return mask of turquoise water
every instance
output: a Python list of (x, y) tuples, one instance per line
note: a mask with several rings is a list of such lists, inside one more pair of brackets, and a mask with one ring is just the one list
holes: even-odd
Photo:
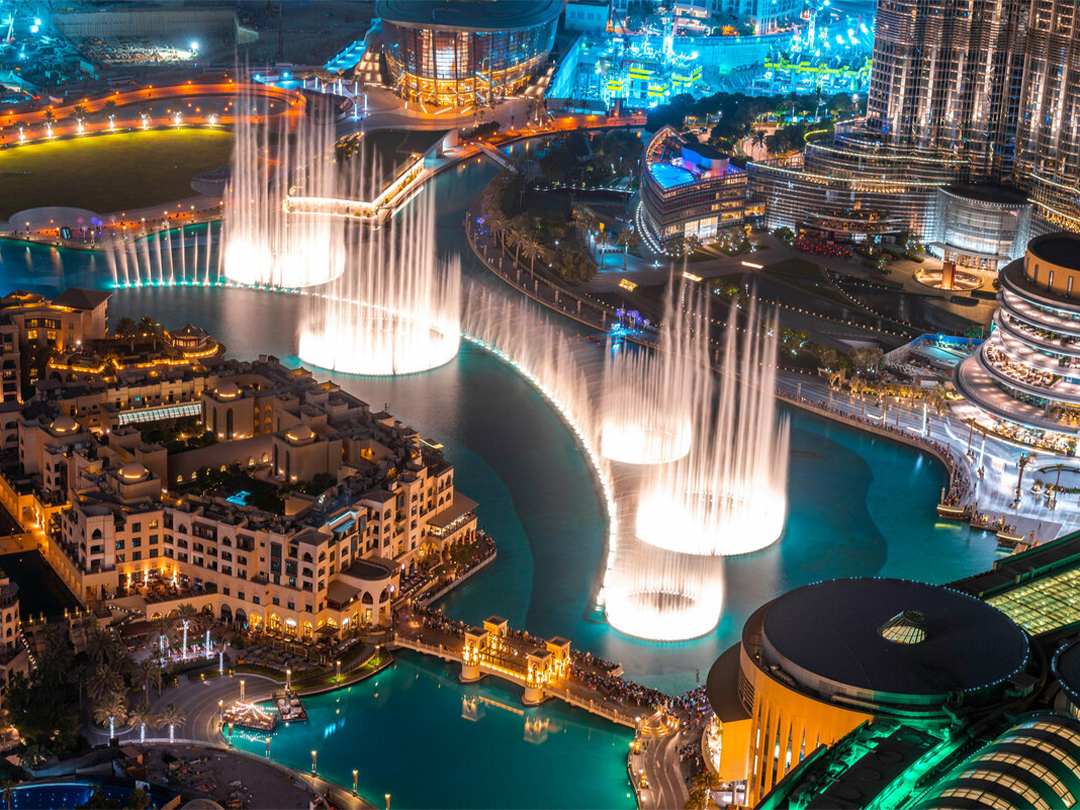
[[(556, 413), (529, 384), (492, 356), (466, 345), (455, 362), (433, 372), (396, 379), (337, 378), (342, 385), (378, 409), (383, 407), (445, 445), (461, 490), (480, 502), (479, 521), (498, 540), (498, 560), (441, 603), (448, 613), (475, 623), (494, 613), (535, 634), (566, 636), (577, 647), (623, 663), (628, 676), (674, 693), (693, 687), (719, 653), (736, 640), (745, 618), (762, 603), (795, 586), (835, 576), (888, 575), (944, 582), (990, 567), (996, 542), (955, 523), (938, 523), (933, 509), (946, 476), (925, 453), (800, 412), (793, 412), (789, 520), (784, 541), (761, 553), (726, 561), (725, 615), (715, 633), (688, 644), (658, 644), (627, 638), (589, 616), (603, 551), (604, 519), (588, 468)], [(614, 807), (625, 801), (625, 741), (608, 751), (605, 733), (614, 733), (611, 725), (574, 713), (561, 739), (570, 756), (553, 770), (532, 767), (550, 742), (538, 747), (504, 729), (491, 710), (486, 721), (464, 727), (460, 719), (462, 687), (440, 676), (441, 666), (417, 663), (413, 657), (379, 678), (378, 698), (355, 686), (344, 727), (329, 732), (326, 720), (279, 731), (273, 743), (273, 757), (307, 769), (313, 746), (328, 772), (342, 784), (351, 784), (351, 770), (372, 755), (380, 758), (372, 796), (389, 790), (404, 801), (394, 806), (452, 806), (466, 783), (477, 784), (480, 797), (463, 801), (470, 806), (524, 805), (537, 790), (536, 806)], [(151, 288), (116, 292), (110, 318), (153, 316), (172, 329), (189, 321), (207, 328), (236, 358), (271, 353), (294, 365), (299, 300), (287, 295), (235, 289)], [(103, 260), (90, 254), (0, 242), (0, 287), (56, 294), (68, 286), (108, 287), (112, 281)], [(466, 273), (496, 289), (502, 286), (473, 261), (460, 228), (465, 209), (494, 172), (485, 163), (456, 168), (436, 179), (440, 250), (462, 254)], [(494, 689), (508, 706), (518, 707), (517, 692), (487, 683), (475, 689)], [(312, 745), (309, 737), (316, 728), (335, 741)], [(595, 746), (607, 753), (596, 764), (585, 755)], [(451, 781), (435, 777), (432, 769), (446, 766)], [(546, 792), (560, 785), (574, 797)], [(418, 699), (430, 712), (413, 709)], [(546, 778), (559, 785), (532, 784)]]
[[(517, 690), (492, 679), (469, 685), (458, 684), (455, 671), (437, 662), (404, 652), (393, 667), (364, 682), (333, 693), (304, 699), (309, 721), (281, 728), (271, 736), (270, 753), (274, 760), (302, 771), (310, 771), (312, 750), (317, 751), (318, 773), (347, 788), (352, 784), (352, 769), (359, 769), (359, 793), (377, 806), (383, 806), (383, 794), (391, 792), (393, 808), (631, 808), (636, 807), (626, 773), (626, 757), (632, 734), (629, 728), (594, 722), (588, 714), (554, 700), (540, 707), (523, 708)], [(266, 735), (236, 731), (232, 740), (239, 748), (262, 757), (266, 753)], [(476, 709), (464, 705), (463, 698), (476, 701)]]
[(661, 162), (654, 162), (649, 164), (649, 169), (662, 188), (666, 189), (692, 182), (695, 176), (687, 169), (667, 163)]
[[(744, 619), (759, 605), (792, 587), (835, 576), (888, 575), (944, 582), (988, 568), (994, 560), (995, 543), (959, 524), (937, 522), (934, 507), (946, 476), (925, 453), (801, 412), (793, 412), (788, 532), (782, 542), (759, 554), (728, 560), (724, 616), (716, 633), (687, 644), (659, 644), (627, 638), (589, 616), (602, 554), (604, 519), (589, 472), (571, 437), (556, 414), (527, 382), (482, 350), (465, 346), (456, 361), (433, 372), (401, 378), (337, 378), (345, 387), (377, 408), (384, 407), (445, 444), (462, 490), (480, 502), (479, 521), (497, 540), (500, 558), (483, 573), (442, 602), (447, 612), (475, 623), (495, 612), (535, 634), (568, 636), (576, 646), (622, 663), (630, 676), (674, 693), (691, 687), (721, 651), (736, 641)], [(172, 328), (189, 321), (207, 327), (237, 358), (269, 353), (296, 365), (297, 299), (293, 296), (238, 289), (150, 288), (116, 291), (110, 318), (150, 314)], [(111, 279), (104, 262), (93, 254), (0, 242), (0, 287), (55, 293), (70, 285), (107, 287)], [(472, 277), (486, 279), (469, 254), (460, 226), (466, 206), (494, 171), (485, 163), (460, 167), (436, 179), (440, 250), (460, 252)], [(484, 280), (498, 290), (500, 281)]]

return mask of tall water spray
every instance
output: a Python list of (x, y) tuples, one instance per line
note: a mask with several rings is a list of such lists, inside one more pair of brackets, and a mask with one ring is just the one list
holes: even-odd
[(313, 113), (297, 116), (282, 114), (272, 120), (260, 115), (254, 99), (243, 94), (234, 101), (237, 109), (231, 177), (225, 193), (224, 274), (233, 282), (291, 288), (324, 284), (340, 276), (344, 267), (343, 219), (336, 217), (293, 210), (290, 197), (333, 198), (337, 189), (334, 122), (328, 117), (318, 121)]
[(609, 341), (605, 355), (601, 402), (601, 451), (606, 458), (627, 464), (646, 465), (675, 461), (689, 453), (692, 439), (692, 398), (685, 395), (708, 362), (706, 342), (695, 338), (688, 321), (674, 310), (672, 285), (667, 296), (657, 351), (639, 350), (624, 342)]
[(359, 243), (351, 241), (346, 252), (347, 273), (307, 299), (299, 343), (299, 356), (309, 363), (347, 373), (370, 375), (410, 374), (438, 367), (452, 360), (458, 350), (460, 338), (460, 264), (456, 258), (446, 263), (437, 258), (435, 243), (435, 216), (433, 198), (428, 192), (395, 218), (388, 236), (381, 230), (362, 230)]
[(749, 553), (771, 545), (782, 536), (787, 509), (786, 496), (788, 444), (788, 420), (778, 418), (775, 391), (775, 361), (777, 341), (775, 324), (765, 322), (752, 300), (743, 339), (738, 341), (735, 309), (727, 325), (722, 363), (726, 378), (720, 386), (718, 407), (713, 407), (713, 385), (697, 385), (694, 389), (694, 432), (698, 439), (688, 455), (676, 463), (652, 467), (643, 483), (636, 514), (635, 535), (651, 545), (681, 553), (728, 556)]
[(752, 302), (742, 342), (738, 340), (737, 311), (733, 310), (726, 328), (722, 360), (725, 379), (718, 389), (708, 362), (708, 302), (684, 289), (679, 292), (680, 312), (667, 311), (668, 333), (682, 336), (669, 344), (681, 347), (677, 355), (687, 362), (680, 387), (668, 389), (667, 410), (644, 416), (659, 423), (665, 413), (688, 417), (693, 438), (689, 451), (677, 460), (652, 464), (641, 471), (636, 486), (621, 486), (619, 499), (626, 516), (615, 540), (615, 556), (603, 583), (608, 622), (629, 635), (672, 642), (701, 636), (717, 626), (723, 607), (723, 556), (761, 550), (781, 537), (786, 516), (788, 425), (778, 417), (775, 396), (776, 324), (766, 323)]

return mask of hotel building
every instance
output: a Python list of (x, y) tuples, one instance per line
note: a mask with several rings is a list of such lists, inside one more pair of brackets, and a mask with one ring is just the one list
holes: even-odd
[[(179, 368), (164, 361), (127, 378), (120, 372), (88, 381), (86, 372), (67, 371), (71, 379), (53, 379), (23, 408), (15, 427), (17, 452), (6, 451), (0, 471), (0, 500), (81, 602), (111, 600), (152, 617), (186, 601), (228, 622), (305, 638), (388, 621), (392, 599), (418, 583), (417, 567), (459, 543), (476, 540), (475, 502), (455, 490), (453, 468), (413, 430), (331, 384), (318, 382), (305, 369), (288, 369), (269, 356), (250, 363), (226, 361), (216, 352)], [(146, 430), (179, 421), (213, 442), (193, 449), (166, 447), (143, 438)], [(124, 421), (129, 413), (142, 414), (142, 421)], [(193, 329), (183, 331), (205, 343)]]

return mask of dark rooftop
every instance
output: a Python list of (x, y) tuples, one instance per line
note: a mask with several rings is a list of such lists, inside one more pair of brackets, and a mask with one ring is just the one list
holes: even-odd
[(92, 310), (108, 299), (112, 295), (111, 291), (91, 290), (76, 288), (69, 288), (51, 302), (55, 305), (79, 309)]
[(1055, 265), (1075, 270), (1080, 270), (1080, 235), (1058, 233), (1036, 238), (1030, 242), (1028, 248), (1035, 256)]
[[(833, 580), (799, 588), (775, 600), (767, 609), (762, 624), (762, 642), (766, 659), (779, 664), (798, 681), (825, 679), (841, 690), (870, 690), (887, 700), (891, 696), (943, 696), (953, 692), (977, 690), (1009, 677), (1026, 664), (1029, 649), (1025, 633), (1006, 615), (972, 596), (944, 587), (905, 580), (860, 578)], [(883, 623), (907, 610), (916, 610), (925, 617), (926, 639), (918, 643), (897, 645), (878, 633)]]
[(958, 184), (947, 187), (946, 191), (958, 196), (989, 203), (1024, 205), (1028, 197), (1022, 193), (1008, 187), (994, 184)]
[(564, 0), (378, 0), (374, 15), (388, 22), (417, 26), (430, 26), (485, 30), (504, 30), (531, 27), (555, 20), (562, 11)]

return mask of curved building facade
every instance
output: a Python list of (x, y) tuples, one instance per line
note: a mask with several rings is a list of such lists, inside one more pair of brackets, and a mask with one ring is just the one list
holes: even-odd
[(546, 60), (553, 45), (556, 27), (563, 5), (559, 0), (482, 0), (476, 2), (413, 0), (378, 0), (375, 14), (382, 19), (383, 50), (395, 92), (402, 98), (440, 105), (466, 106), (476, 103), (494, 103), (523, 89)]
[(729, 228), (742, 227), (746, 220), (746, 172), (730, 163), (729, 156), (665, 126), (660, 129), (647, 145), (643, 162), (641, 196), (643, 220), (647, 237), (656, 242), (653, 247), (663, 246), (679, 237), (695, 237), (704, 242), (712, 241)]
[(793, 590), (757, 610), (745, 624), (741, 644), (723, 654), (710, 671), (705, 691), (717, 715), (719, 757), (712, 760), (721, 779), (746, 783), (747, 804), (753, 805), (821, 744), (831, 744), (868, 720), (885, 718), (928, 728), (948, 728), (958, 712), (995, 706), (1009, 693), (1011, 679), (1028, 669), (1030, 656), (1026, 633), (1003, 613), (976, 598), (945, 587), (901, 580), (860, 578), (828, 581)]
[(1024, 258), (1010, 263), (999, 274), (998, 311), (994, 314), (992, 335), (971, 357), (958, 364), (953, 379), (960, 393), (991, 417), (1036, 433), (1040, 441), (1064, 450), (1075, 449), (1080, 419), (1080, 236), (1069, 234), (1051, 234), (1031, 240)]
[(956, 768), (915, 805), (916, 810), (937, 810), (941, 808), (983, 808), (1051, 810), (1073, 807), (1080, 801), (1080, 720), (1055, 713), (1026, 714), (1003, 733)]
[(987, 185), (967, 185), (937, 189), (933, 250), (946, 261), (952, 261), (961, 267), (978, 271), (996, 272), (1000, 266), (1023, 256), (1030, 234), (1031, 206), (1024, 195), (1003, 187)]
[(856, 224), (852, 227), (837, 230), (835, 237), (859, 240), (866, 235), (894, 237), (904, 231), (920, 234), (934, 233), (936, 192), (954, 183), (966, 165), (956, 153), (935, 153), (927, 150), (918, 155), (883, 143), (880, 137), (857, 123), (838, 124), (834, 138), (807, 142), (801, 164), (776, 160), (751, 163), (748, 168), (750, 198), (765, 201), (765, 225), (770, 230), (780, 227), (799, 228), (812, 217), (823, 217), (830, 221), (850, 220)]

